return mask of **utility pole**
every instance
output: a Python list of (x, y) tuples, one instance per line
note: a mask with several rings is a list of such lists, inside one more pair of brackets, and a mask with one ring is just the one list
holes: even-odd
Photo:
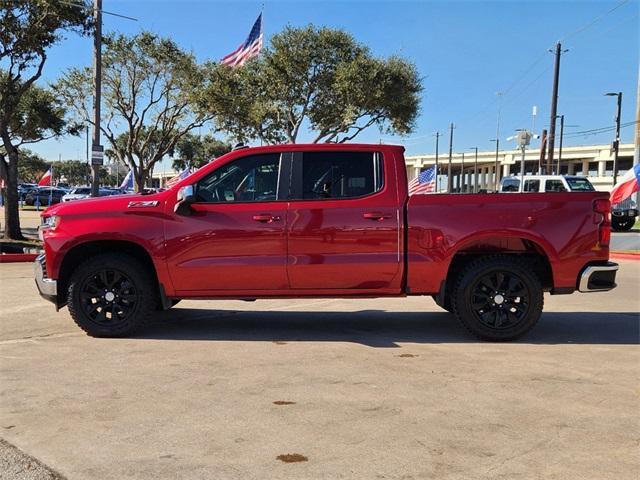
[(478, 169), (477, 171), (478, 165), (477, 166), (478, 160), (478, 147), (471, 147), (470, 150), (475, 150), (474, 171), (474, 172), (473, 193), (477, 193), (478, 189), (477, 187), (478, 179)]
[(563, 144), (564, 124), (564, 114), (563, 114), (559, 116), (560, 120), (560, 128), (559, 149), (557, 165), (557, 170), (556, 174), (560, 175), (561, 174), (561, 170), (562, 150)]
[(613, 93), (611, 92), (604, 95), (607, 96), (617, 96), (617, 106), (615, 122), (616, 124), (616, 129), (615, 138), (613, 144), (614, 153), (613, 174), (613, 185), (615, 185), (617, 181), (618, 167), (618, 158), (620, 138), (621, 107), (622, 105), (622, 92)]
[(496, 143), (495, 160), (494, 169), (495, 170), (494, 175), (494, 189), (497, 193), (498, 189), (498, 179), (499, 157), (499, 138), (495, 138), (497, 139), (493, 139), (489, 140)]
[(545, 173), (549, 172), (553, 163), (554, 155), (557, 110), (560, 64), (560, 59), (563, 52), (561, 48), (561, 44), (559, 41), (556, 45), (555, 54), (555, 63), (553, 87), (551, 103), (550, 124), (548, 142), (548, 153)]
[(439, 191), (439, 185), (438, 181), (439, 167), (439, 138), (441, 135), (439, 131), (436, 131), (435, 138), (436, 136), (435, 151), (435, 179), (436, 183), (435, 188), (436, 193), (440, 192)]
[(447, 182), (447, 193), (451, 193), (453, 184), (452, 173), (452, 155), (453, 137), (453, 133), (455, 126), (453, 122), (450, 125), (450, 130), (449, 153), (448, 159)]
[(100, 110), (101, 102), (101, 66), (102, 20), (102, 0), (94, 0), (94, 17), (95, 21), (94, 44), (94, 90), (93, 129), (91, 167), (92, 171), (91, 194), (94, 198), (99, 195), (99, 169), (103, 162), (103, 148), (100, 144), (100, 118), (101, 114)]
[(541, 138), (540, 157), (539, 156), (538, 174), (542, 174), (543, 165), (545, 164), (546, 152), (548, 137), (546, 128), (542, 130)]

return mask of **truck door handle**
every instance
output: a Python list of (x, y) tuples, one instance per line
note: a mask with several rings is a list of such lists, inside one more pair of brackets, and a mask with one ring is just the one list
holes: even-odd
[(271, 214), (257, 214), (252, 216), (253, 220), (258, 222), (265, 223), (271, 223), (277, 221), (281, 219), (279, 216), (275, 216)]
[(366, 219), (381, 221), (385, 219), (391, 218), (391, 215), (382, 213), (383, 212), (368, 212), (363, 214), (363, 217)]

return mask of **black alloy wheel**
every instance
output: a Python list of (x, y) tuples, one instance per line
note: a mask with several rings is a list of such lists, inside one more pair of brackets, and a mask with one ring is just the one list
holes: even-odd
[(484, 340), (495, 341), (506, 341), (515, 339), (527, 333), (537, 322), (542, 312), (543, 304), (543, 290), (541, 282), (533, 270), (532, 265), (526, 258), (515, 255), (489, 255), (480, 257), (472, 261), (458, 274), (451, 296), (453, 312), (462, 325), (474, 335)]
[(139, 300), (137, 290), (129, 277), (121, 271), (109, 268), (105, 268), (94, 275), (86, 278), (82, 283), (80, 289), (80, 298), (83, 311), (86, 316), (96, 323), (114, 328), (127, 321), (128, 317), (134, 313), (136, 304)]
[(106, 253), (91, 257), (77, 267), (73, 273), (68, 284), (67, 302), (70, 313), (76, 324), (91, 336), (100, 337), (116, 337), (132, 334), (146, 323), (152, 312), (156, 310), (158, 302), (158, 292), (155, 277), (149, 269), (136, 258), (126, 254)]
[(490, 328), (502, 330), (510, 328), (516, 325), (524, 319), (528, 313), (530, 301), (530, 293), (526, 285), (520, 277), (511, 272), (493, 271), (479, 278), (474, 284), (471, 290), (472, 310), (478, 321)]

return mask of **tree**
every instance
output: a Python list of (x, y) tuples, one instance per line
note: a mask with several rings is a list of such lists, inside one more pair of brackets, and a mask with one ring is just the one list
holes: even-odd
[(232, 146), (210, 135), (206, 135), (202, 137), (190, 134), (183, 137), (176, 145), (176, 153), (173, 157), (172, 167), (177, 171), (181, 171), (188, 167), (195, 168), (199, 168), (204, 165), (213, 158), (226, 154), (232, 150)]
[(356, 42), (350, 34), (340, 30), (309, 26), (305, 28), (288, 27), (272, 38), (270, 47), (266, 48), (261, 56), (240, 68), (220, 67), (212, 71), (212, 80), (206, 93), (202, 98), (203, 107), (218, 112), (218, 126), (240, 141), (259, 139), (266, 143), (288, 142), (295, 143), (304, 128), (309, 127), (314, 133), (313, 142), (349, 142), (367, 127), (376, 126), (385, 133), (406, 134), (412, 132), (420, 103), (421, 82), (414, 65), (399, 57), (375, 58), (365, 46)]
[[(214, 118), (214, 112), (203, 113), (195, 108), (202, 88), (206, 85), (207, 71), (213, 67), (209, 64), (199, 65), (193, 55), (182, 50), (171, 40), (145, 31), (131, 38), (121, 35), (107, 37), (104, 42), (102, 87), (104, 117), (101, 123), (101, 130), (110, 144), (110, 152), (121, 162), (128, 165), (133, 172), (138, 191), (143, 189), (154, 164), (173, 151), (178, 141), (191, 131)], [(91, 106), (89, 100), (92, 88), (92, 75), (89, 68), (70, 70), (59, 83), (57, 92), (84, 122), (92, 123)]]
[(64, 160), (66, 161), (53, 162), (54, 176), (58, 181), (63, 178), (71, 185), (82, 185), (87, 183), (87, 180), (90, 175), (90, 168), (87, 162), (78, 160)]
[(47, 57), (46, 53), (48, 48), (61, 40), (64, 32), (75, 31), (85, 35), (91, 31), (91, 16), (85, 0), (77, 0), (73, 2), (63, 2), (56, 0), (3, 0), (0, 12), (0, 138), (2, 145), (0, 152), (0, 177), (6, 182), (5, 203), (5, 238), (22, 239), (19, 220), (17, 183), (18, 177), (19, 147), (24, 144), (36, 142), (47, 136), (56, 136), (64, 133), (64, 111), (56, 105), (52, 96), (41, 89), (35, 89), (35, 82), (41, 77)]
[(18, 176), (19, 181), (26, 183), (37, 183), (50, 167), (50, 164), (37, 154), (27, 149), (19, 149)]

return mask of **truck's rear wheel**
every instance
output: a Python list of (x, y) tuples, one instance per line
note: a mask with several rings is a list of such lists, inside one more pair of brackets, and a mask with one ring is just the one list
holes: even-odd
[(484, 340), (495, 341), (506, 341), (515, 339), (527, 333), (538, 321), (543, 309), (543, 289), (540, 281), (527, 263), (516, 257), (505, 255), (496, 255), (479, 258), (468, 265), (458, 277), (452, 296), (453, 312), (464, 327), (476, 336)]
[(622, 217), (624, 218), (612, 217), (612, 229), (618, 231), (630, 231), (635, 223), (635, 217)]
[(136, 259), (128, 255), (110, 253), (95, 256), (88, 259), (73, 272), (68, 288), (68, 308), (75, 323), (89, 335), (97, 337), (114, 337), (128, 335), (134, 332), (143, 325), (155, 309), (157, 298), (152, 278), (145, 266)]

